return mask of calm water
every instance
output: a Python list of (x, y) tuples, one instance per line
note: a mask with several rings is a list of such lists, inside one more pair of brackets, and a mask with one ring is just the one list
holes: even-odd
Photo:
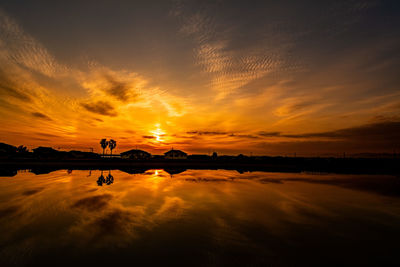
[(241, 173), (229, 170), (189, 170), (171, 175), (163, 170), (150, 170), (140, 174), (130, 174), (116, 170), (103, 172), (103, 179), (100, 171), (60, 170), (38, 175), (22, 170), (12, 177), (0, 177), (0, 266), (27, 265), (102, 265), (115, 266), (127, 263), (131, 265), (172, 264), (189, 266), (254, 265), (286, 266), (310, 264), (321, 265), (367, 264), (378, 265), (400, 264), (400, 206), (399, 177), (358, 175), (323, 175), (296, 173), (273, 173), (261, 172)]

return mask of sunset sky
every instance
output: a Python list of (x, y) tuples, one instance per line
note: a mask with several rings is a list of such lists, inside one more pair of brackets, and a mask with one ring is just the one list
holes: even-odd
[(101, 151), (99, 143), (101, 138), (112, 138), (117, 141), (116, 153), (137, 147), (159, 155), (172, 147), (191, 153), (208, 153), (213, 150), (221, 154), (283, 155), (295, 153), (299, 155), (313, 155), (329, 153), (391, 152), (400, 150), (400, 6), (398, 1), (223, 1), (40, 1), (2, 0), (0, 6), (0, 142), (30, 147), (47, 146), (63, 150), (79, 149)]

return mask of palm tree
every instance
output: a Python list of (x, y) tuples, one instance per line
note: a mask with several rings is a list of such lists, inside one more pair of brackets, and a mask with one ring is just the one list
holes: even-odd
[(112, 139), (110, 139), (110, 142), (109, 140), (108, 145), (110, 149), (110, 154), (112, 157), (112, 151), (116, 146), (116, 141)]
[(104, 154), (105, 150), (109, 144), (109, 143), (110, 142), (105, 139), (101, 139), (100, 143), (103, 150), (103, 156), (104, 158)]

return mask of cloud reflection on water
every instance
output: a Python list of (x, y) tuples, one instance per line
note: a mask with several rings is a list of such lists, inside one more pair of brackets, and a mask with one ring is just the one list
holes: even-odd
[[(164, 250), (177, 257), (176, 252), (190, 250), (208, 263), (217, 260), (203, 256), (217, 257), (219, 250), (251, 256), (262, 262), (266, 261), (265, 255), (271, 255), (270, 260), (275, 261), (275, 257), (290, 247), (306, 253), (305, 248), (317, 250), (322, 248), (315, 247), (316, 238), (324, 237), (327, 247), (330, 243), (339, 245), (343, 237), (350, 246), (363, 246), (362, 240), (392, 238), (380, 229), (397, 229), (400, 221), (400, 201), (395, 195), (380, 194), (346, 188), (350, 181), (352, 186), (362, 181), (370, 184), (377, 179), (384, 183), (397, 177), (354, 175), (320, 175), (301, 173), (278, 173), (246, 172), (242, 174), (231, 170), (188, 170), (172, 175), (163, 170), (148, 170), (143, 173), (129, 174), (116, 170), (111, 171), (116, 180), (112, 185), (99, 187), (95, 181), (102, 171), (92, 171), (92, 176), (87, 176), (88, 171), (74, 170), (68, 174), (64, 169), (47, 174), (35, 175), (31, 173), (21, 172), (11, 179), (0, 179), (1, 227), (8, 230), (0, 239), (5, 248), (0, 251), (3, 260), (17, 255), (28, 241), (30, 253), (36, 255), (52, 249), (64, 254), (71, 250), (75, 253), (105, 251), (126, 257), (141, 257), (153, 250), (154, 254)], [(40, 189), (39, 193), (25, 194)], [(66, 247), (70, 250), (57, 251)], [(352, 239), (354, 233), (358, 239)]]

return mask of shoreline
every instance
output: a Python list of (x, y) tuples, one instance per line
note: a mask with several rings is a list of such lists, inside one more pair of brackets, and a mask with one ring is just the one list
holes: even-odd
[(261, 160), (249, 159), (223, 160), (172, 160), (160, 159), (140, 160), (118, 159), (108, 159), (104, 158), (102, 159), (0, 159), (0, 169), (7, 170), (14, 169), (18, 170), (25, 169), (106, 169), (199, 169), (217, 169), (236, 170), (240, 172), (251, 171), (286, 172), (317, 172), (332, 173), (355, 174), (385, 174), (400, 175), (400, 159), (383, 159), (337, 158), (273, 158)]

